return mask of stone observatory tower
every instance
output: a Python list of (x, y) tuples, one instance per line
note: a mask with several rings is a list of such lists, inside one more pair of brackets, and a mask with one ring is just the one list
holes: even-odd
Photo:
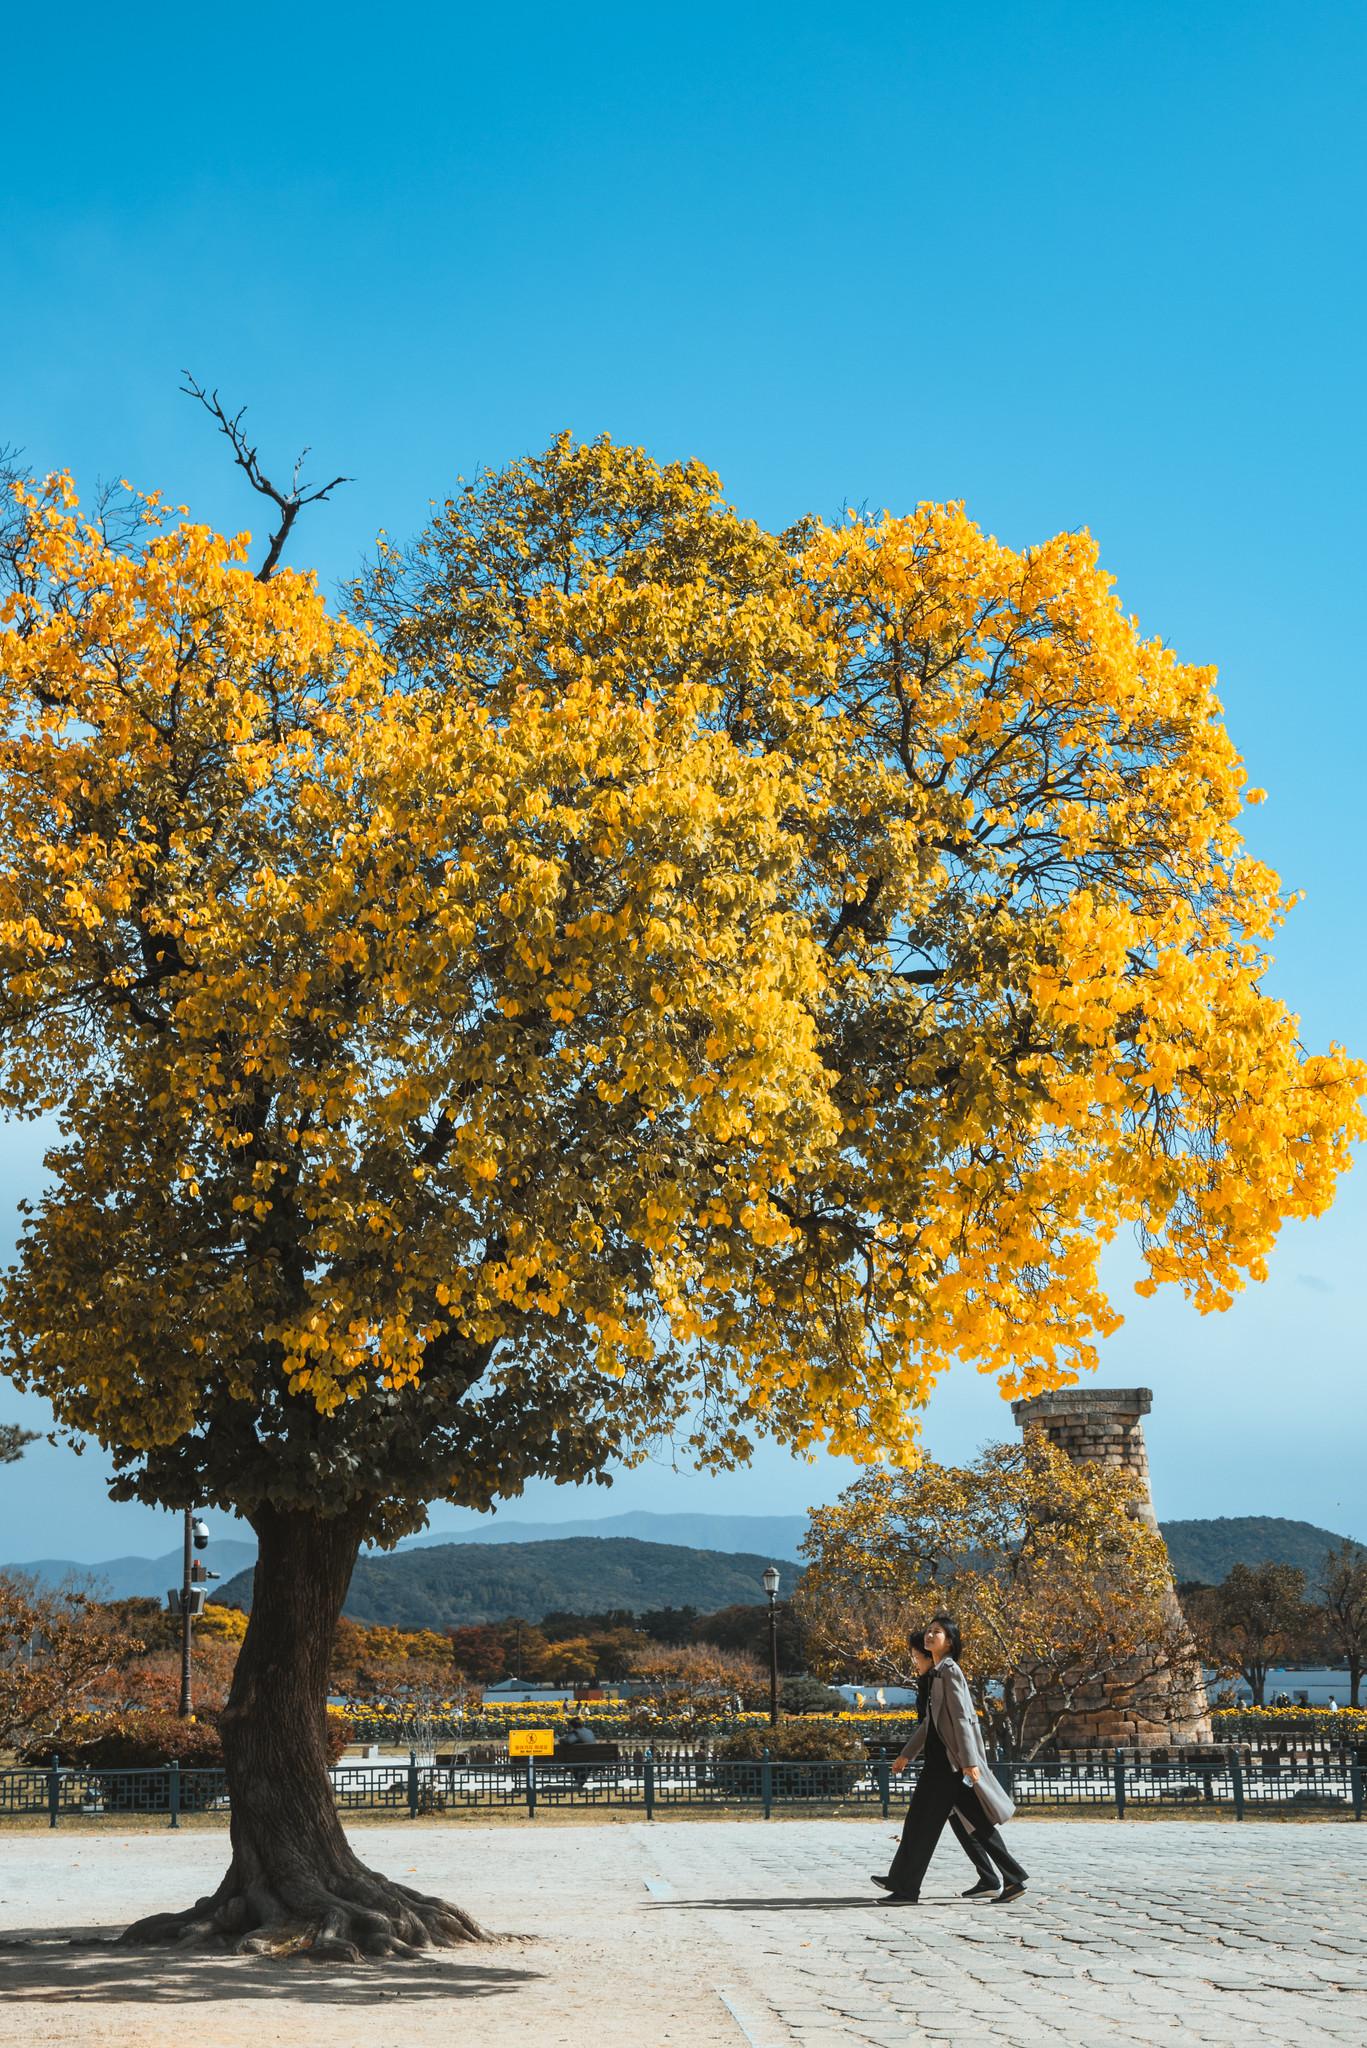
[[(1046, 1393), (1012, 1403), (1013, 1416), (1019, 1429), (1038, 1428), (1075, 1462), (1095, 1462), (1129, 1471), (1140, 1481), (1141, 1491), (1135, 1512), (1156, 1528), (1142, 1418), (1152, 1409), (1152, 1392), (1145, 1388), (1117, 1389), (1071, 1388)], [(1115, 1689), (1098, 1688), (1061, 1727), (1058, 1739), (1061, 1746), (1161, 1746), (1176, 1742), (1210, 1742), (1209, 1703), (1193, 1652), (1193, 1679), (1176, 1691), (1163, 1659), (1155, 1659), (1150, 1686), (1143, 1684), (1143, 1674), (1128, 1669), (1118, 1672)], [(1181, 1622), (1175, 1588), (1165, 1602), (1171, 1620)]]

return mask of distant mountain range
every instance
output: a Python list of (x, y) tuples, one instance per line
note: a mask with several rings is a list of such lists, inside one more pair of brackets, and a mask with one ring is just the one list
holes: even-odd
[[(442, 1628), (519, 1616), (536, 1621), (550, 1611), (646, 1610), (690, 1606), (704, 1613), (735, 1604), (763, 1604), (762, 1573), (773, 1561), (769, 1554), (725, 1553), (618, 1537), (580, 1537), (520, 1543), (435, 1545), (360, 1559), (343, 1610), (353, 1620), (409, 1628)], [(251, 1604), (252, 1573), (244, 1572), (215, 1592), (217, 1602), (246, 1608)], [(800, 1569), (791, 1563), (782, 1572), (781, 1593), (792, 1592)]]
[[(596, 1519), (584, 1518), (558, 1523), (543, 1523), (489, 1516), (446, 1530), (428, 1531), (404, 1540), (393, 1553), (371, 1552), (362, 1558), (382, 1559), (436, 1546), (495, 1545), (506, 1547), (528, 1543), (561, 1542), (573, 1538), (631, 1538), (655, 1545), (679, 1545), (691, 1550), (728, 1553), (771, 1553), (763, 1561), (781, 1564), (797, 1559), (797, 1546), (807, 1526), (805, 1515), (765, 1516), (649, 1513), (638, 1511)], [(104, 1598), (164, 1597), (166, 1590), (180, 1582), (183, 1552), (178, 1548), (159, 1557), (129, 1556), (89, 1563), (53, 1558), (0, 1565), (0, 1570), (21, 1572), (52, 1586), (68, 1580), (97, 1581)], [(252, 1541), (228, 1538), (211, 1542), (202, 1559), (224, 1582), (255, 1565), (256, 1546)]]
[(773, 1552), (773, 1561), (795, 1560), (808, 1523), (805, 1515), (766, 1516), (634, 1511), (603, 1517), (590, 1517), (554, 1523), (525, 1522), (496, 1515), (482, 1518), (475, 1526), (423, 1532), (398, 1546), (399, 1550), (457, 1543), (514, 1543), (560, 1541), (572, 1538), (630, 1538), (654, 1544), (680, 1545), (697, 1550), (752, 1553)]
[[(52, 1587), (70, 1581), (92, 1584), (98, 1596), (107, 1599), (154, 1597), (163, 1600), (168, 1589), (181, 1584), (183, 1553), (180, 1547), (159, 1557), (128, 1556), (88, 1563), (49, 1558), (0, 1566), (0, 1570), (22, 1573)], [(224, 1579), (254, 1566), (257, 1549), (255, 1542), (227, 1539), (213, 1544), (203, 1560)]]
[[(760, 1597), (751, 1581), (747, 1592), (725, 1591), (714, 1600), (701, 1582), (676, 1598), (657, 1589), (676, 1582), (672, 1567), (650, 1568), (631, 1597), (589, 1597), (589, 1584), (634, 1585), (630, 1558), (593, 1563), (595, 1548), (626, 1543), (631, 1550), (672, 1550), (680, 1560), (705, 1557), (724, 1568), (714, 1582), (730, 1587), (755, 1565), (795, 1561), (806, 1517), (634, 1513), (556, 1523), (525, 1522), (494, 1516), (408, 1539), (393, 1553), (368, 1553), (359, 1563), (353, 1590), (368, 1604), (403, 1560), (438, 1551), (467, 1553), (461, 1563), (450, 1560), (432, 1583), (444, 1582), (445, 1570), (481, 1587), (505, 1584), (513, 1604), (499, 1611), (537, 1618), (525, 1601), (546, 1596), (540, 1611), (676, 1605), (719, 1606)], [(1221, 1582), (1234, 1563), (1283, 1562), (1301, 1567), (1314, 1587), (1327, 1551), (1347, 1540), (1312, 1524), (1279, 1517), (1223, 1517), (1162, 1523), (1177, 1581)], [(106, 1598), (162, 1597), (180, 1579), (180, 1549), (157, 1558), (123, 1557), (90, 1564), (51, 1558), (3, 1566), (55, 1585), (69, 1578), (98, 1582)], [(255, 1546), (247, 1540), (227, 1538), (212, 1542), (204, 1559), (223, 1581), (216, 1597), (255, 1562)], [(513, 1552), (530, 1545), (559, 1549), (566, 1568), (588, 1574), (582, 1584), (568, 1583), (551, 1560), (514, 1566)], [(494, 1548), (507, 1563), (475, 1573), (470, 1547)], [(393, 1582), (407, 1609), (415, 1578)], [(709, 1563), (705, 1585), (712, 1589), (715, 1576)], [(381, 1618), (398, 1622), (397, 1611)]]

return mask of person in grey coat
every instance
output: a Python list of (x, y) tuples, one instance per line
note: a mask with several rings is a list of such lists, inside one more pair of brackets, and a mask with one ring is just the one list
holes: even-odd
[(959, 1631), (951, 1616), (937, 1612), (925, 1632), (925, 1644), (935, 1663), (929, 1713), (919, 1722), (892, 1769), (899, 1771), (918, 1755), (922, 1757), (922, 1771), (910, 1803), (899, 1847), (887, 1874), (872, 1880), (887, 1891), (890, 1903), (917, 1904), (924, 1875), (948, 1818), (956, 1811), (1002, 1874), (1004, 1886), (992, 1903), (1006, 1903), (1023, 1895), (1027, 1874), (1001, 1840), (1000, 1826), (1015, 1809), (988, 1767), (969, 1687), (957, 1660), (960, 1644)]
[[(977, 1835), (957, 1811), (950, 1811), (948, 1826), (977, 1873), (976, 1882), (961, 1895), (967, 1897), (992, 1895), (1000, 1890), (1003, 1881)], [(917, 1677), (917, 1695), (916, 1716), (918, 1722), (924, 1719), (929, 1710), (931, 1685), (935, 1666), (934, 1661), (925, 1645), (924, 1631), (917, 1630), (909, 1637), (909, 1646)], [(906, 1769), (905, 1757), (900, 1757), (894, 1767), (899, 1774)]]

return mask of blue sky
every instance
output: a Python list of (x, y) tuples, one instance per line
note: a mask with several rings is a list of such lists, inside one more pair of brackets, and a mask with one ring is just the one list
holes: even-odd
[[(79, 5), (22, 21), (10, 34), (14, 99), (0, 245), (0, 434), (36, 464), (155, 485), (233, 531), (257, 510), (177, 383), (183, 365), (249, 412), (264, 458), (285, 468), (306, 441), (318, 470), (356, 478), (303, 529), (296, 556), (342, 578), (380, 527), (405, 536), (458, 472), (517, 457), (566, 427), (707, 459), (741, 508), (767, 522), (951, 496), (1012, 544), (1090, 525), (1127, 606), (1189, 659), (1218, 663), (1230, 725), (1270, 803), (1250, 818), (1251, 844), (1307, 894), (1280, 945), (1275, 985), (1302, 1015), (1307, 1043), (1367, 1045), (1361, 886), (1348, 839), (1367, 742), (1355, 614), (1365, 560), (1361, 98), (1367, 16), (1358, 6), (1088, 4), (864, 7), (851, 20), (789, 0), (788, 6), (481, 10), (302, 6), (256, 25), (152, 5), (133, 16)], [(1269, 1282), (1220, 1320), (1132, 1297), (1100, 1377), (1155, 1388), (1150, 1437), (1160, 1513), (1291, 1513), (1367, 1538), (1362, 1472), (1366, 1193), (1359, 1174), (1327, 1220), (1286, 1233)], [(0, 1558), (170, 1547), (167, 1519), (103, 1501), (100, 1458), (41, 1450), (0, 1478)], [(629, 1475), (601, 1505), (771, 1511), (830, 1497), (844, 1472), (768, 1456), (749, 1476)], [(931, 1447), (953, 1457), (1011, 1426), (990, 1387), (966, 1372), (935, 1397)], [(35, 1132), (0, 1133), (4, 1213), (39, 1172)], [(543, 1489), (524, 1511), (576, 1515), (596, 1504)], [(36, 1405), (0, 1395), (0, 1413), (42, 1418)]]

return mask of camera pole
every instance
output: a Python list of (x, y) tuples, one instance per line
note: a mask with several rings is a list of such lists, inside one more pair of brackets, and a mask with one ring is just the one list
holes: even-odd
[(181, 1678), (179, 1714), (184, 1719), (192, 1716), (191, 1674), (192, 1647), (193, 1571), (193, 1510), (188, 1506), (184, 1512), (183, 1539), (183, 1568), (180, 1607), (181, 1611)]

